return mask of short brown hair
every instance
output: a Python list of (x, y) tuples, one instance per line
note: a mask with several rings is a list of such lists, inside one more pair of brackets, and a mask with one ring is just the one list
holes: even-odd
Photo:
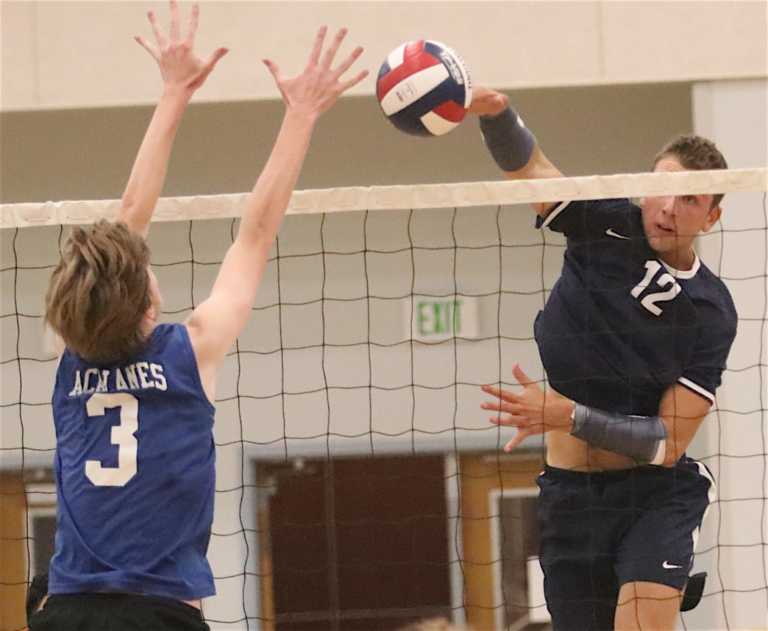
[(109, 364), (130, 359), (144, 347), (145, 339), (141, 329), (141, 323), (151, 304), (150, 285), (148, 273), (149, 251), (143, 238), (129, 230), (125, 224), (100, 220), (87, 229), (75, 227), (66, 243), (62, 257), (50, 280), (46, 301), (45, 320), (62, 338), (68, 348), (86, 360), (99, 364)]
[[(654, 168), (661, 159), (668, 157), (676, 158), (685, 169), (692, 170), (704, 170), (727, 169), (728, 165), (723, 155), (711, 140), (697, 135), (679, 135), (667, 143), (657, 154), (654, 159)], [(712, 207), (719, 205), (723, 198), (723, 194), (715, 194), (713, 198)]]

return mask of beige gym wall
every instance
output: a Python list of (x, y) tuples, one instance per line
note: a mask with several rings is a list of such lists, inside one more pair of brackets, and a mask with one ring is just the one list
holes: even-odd
[[(222, 45), (233, 50), (201, 93), (200, 99), (212, 102), (270, 98), (275, 92), (271, 79), (259, 62), (265, 55), (274, 58), (288, 74), (303, 67), (315, 30), (322, 24), (350, 27), (348, 49), (359, 43), (367, 48), (361, 61), (375, 72), (387, 53), (402, 42), (422, 38), (438, 39), (455, 48), (465, 59), (475, 79), (499, 87), (514, 88), (766, 77), (766, 3), (746, 0), (580, 1), (509, 0), (498, 2), (461, 1), (245, 2), (201, 1), (201, 25), (198, 37), (199, 50), (206, 53)], [(147, 73), (148, 57), (131, 38), (135, 34), (152, 35), (144, 13), (154, 8), (162, 25), (168, 22), (166, 1), (50, 2), (3, 0), (2, 5), (2, 110), (77, 108), (151, 103), (157, 92), (160, 79)], [(371, 78), (354, 88), (356, 94), (373, 94), (375, 81)]]
[[(666, 84), (609, 86), (510, 91), (513, 101), (547, 153), (567, 174), (577, 175), (645, 170), (658, 147), (673, 134), (692, 130), (690, 84)], [(2, 141), (0, 148), (0, 199), (3, 203), (52, 200), (118, 198), (122, 192), (129, 170), (152, 110), (149, 106), (60, 111), (6, 112), (1, 115)], [(498, 179), (498, 173), (482, 144), (476, 122), (472, 119), (447, 136), (433, 139), (413, 138), (398, 132), (384, 119), (373, 97), (348, 97), (321, 120), (298, 188), (303, 188)], [(283, 105), (275, 101), (191, 105), (178, 136), (165, 190), (165, 196), (241, 192), (249, 190), (265, 161), (279, 124)], [(155, 70), (147, 64), (145, 71), (150, 75)]]

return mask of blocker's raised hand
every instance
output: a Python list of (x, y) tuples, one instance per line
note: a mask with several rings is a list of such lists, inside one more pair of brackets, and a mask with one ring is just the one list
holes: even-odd
[(194, 53), (194, 42), (199, 20), (199, 4), (193, 5), (190, 13), (186, 35), (182, 38), (180, 24), (180, 12), (177, 0), (170, 0), (170, 26), (166, 37), (158, 25), (157, 18), (153, 11), (148, 11), (148, 18), (153, 30), (156, 44), (152, 44), (140, 36), (135, 36), (135, 40), (150, 53), (159, 65), (164, 83), (167, 88), (178, 88), (192, 93), (203, 84), (218, 62), (229, 50), (225, 48), (217, 48), (206, 61), (202, 59)]
[(306, 67), (300, 75), (287, 79), (282, 77), (280, 70), (274, 61), (267, 59), (262, 60), (273, 76), (288, 109), (316, 117), (332, 107), (340, 95), (363, 80), (368, 74), (368, 70), (362, 70), (350, 79), (345, 80), (341, 78), (363, 52), (363, 48), (358, 46), (336, 68), (332, 67), (334, 59), (347, 33), (347, 28), (340, 29), (327, 49), (323, 51), (327, 27), (323, 26), (319, 29)]

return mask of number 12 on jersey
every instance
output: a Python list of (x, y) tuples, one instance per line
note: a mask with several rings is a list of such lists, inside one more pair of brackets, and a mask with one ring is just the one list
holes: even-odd
[[(665, 272), (656, 279), (655, 284), (662, 289), (670, 287), (664, 291), (648, 293), (640, 300), (641, 305), (653, 315), (658, 316), (662, 315), (662, 309), (656, 305), (658, 303), (672, 300), (683, 290), (671, 274)], [(646, 273), (642, 280), (630, 291), (631, 295), (635, 298), (639, 298), (646, 288), (647, 289), (662, 266), (657, 260), (647, 260), (645, 263)]]

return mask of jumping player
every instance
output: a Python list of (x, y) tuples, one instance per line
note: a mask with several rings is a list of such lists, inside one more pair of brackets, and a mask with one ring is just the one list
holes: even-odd
[(217, 369), (248, 320), (270, 252), (296, 182), (318, 117), (334, 105), (340, 95), (367, 76), (365, 70), (348, 80), (342, 78), (363, 51), (359, 47), (334, 68), (334, 58), (347, 32), (343, 28), (325, 48), (326, 27), (319, 31), (303, 73), (287, 80), (272, 60), (264, 60), (281, 93), (286, 110), (273, 150), (245, 205), (238, 235), (226, 254), (209, 298), (199, 305), (184, 324), (158, 324), (162, 301), (144, 240), (164, 179), (173, 138), (186, 103), (226, 51), (220, 49), (205, 63), (192, 52), (199, 9), (193, 7), (187, 37), (181, 37), (178, 6), (172, 1), (169, 35), (161, 34), (153, 14), (148, 14), (156, 36), (156, 46), (137, 38), (159, 63), (165, 87), (130, 176), (117, 223), (99, 222), (88, 229), (74, 229), (51, 279), (46, 302), (46, 320), (67, 344), (56, 375), (52, 404), (57, 438), (55, 470), (58, 498), (58, 523), (54, 555), (50, 565), (49, 600), (31, 622), (32, 631), (68, 631), (208, 629), (200, 613), (200, 599), (214, 594), (214, 581), (206, 555), (212, 524), (215, 481), (213, 426)]
[[(712, 405), (736, 331), (737, 315), (728, 289), (699, 259), (692, 245), (697, 235), (710, 229), (720, 217), (722, 194), (645, 197), (638, 206), (626, 199), (537, 204), (538, 225), (565, 234), (567, 241), (562, 273), (534, 324), (535, 337), (551, 388), (544, 391), (516, 365), (512, 372), (523, 388), (519, 394), (484, 385), (483, 390), (495, 399), (481, 406), (496, 413), (491, 422), (517, 427), (517, 435), (504, 446), (508, 452), (530, 435), (546, 433), (546, 467), (539, 479), (540, 561), (545, 575), (545, 594), (555, 631), (621, 630), (673, 630), (693, 559), (696, 538), (707, 507), (714, 497), (714, 481), (704, 465), (685, 456), (685, 451)], [(544, 155), (534, 137), (501, 93), (477, 88), (471, 110), (480, 115), (481, 130), (491, 155), (509, 179), (556, 178), (562, 174)], [(662, 148), (652, 163), (654, 172), (728, 168), (724, 158), (711, 141), (697, 136), (680, 136)]]

